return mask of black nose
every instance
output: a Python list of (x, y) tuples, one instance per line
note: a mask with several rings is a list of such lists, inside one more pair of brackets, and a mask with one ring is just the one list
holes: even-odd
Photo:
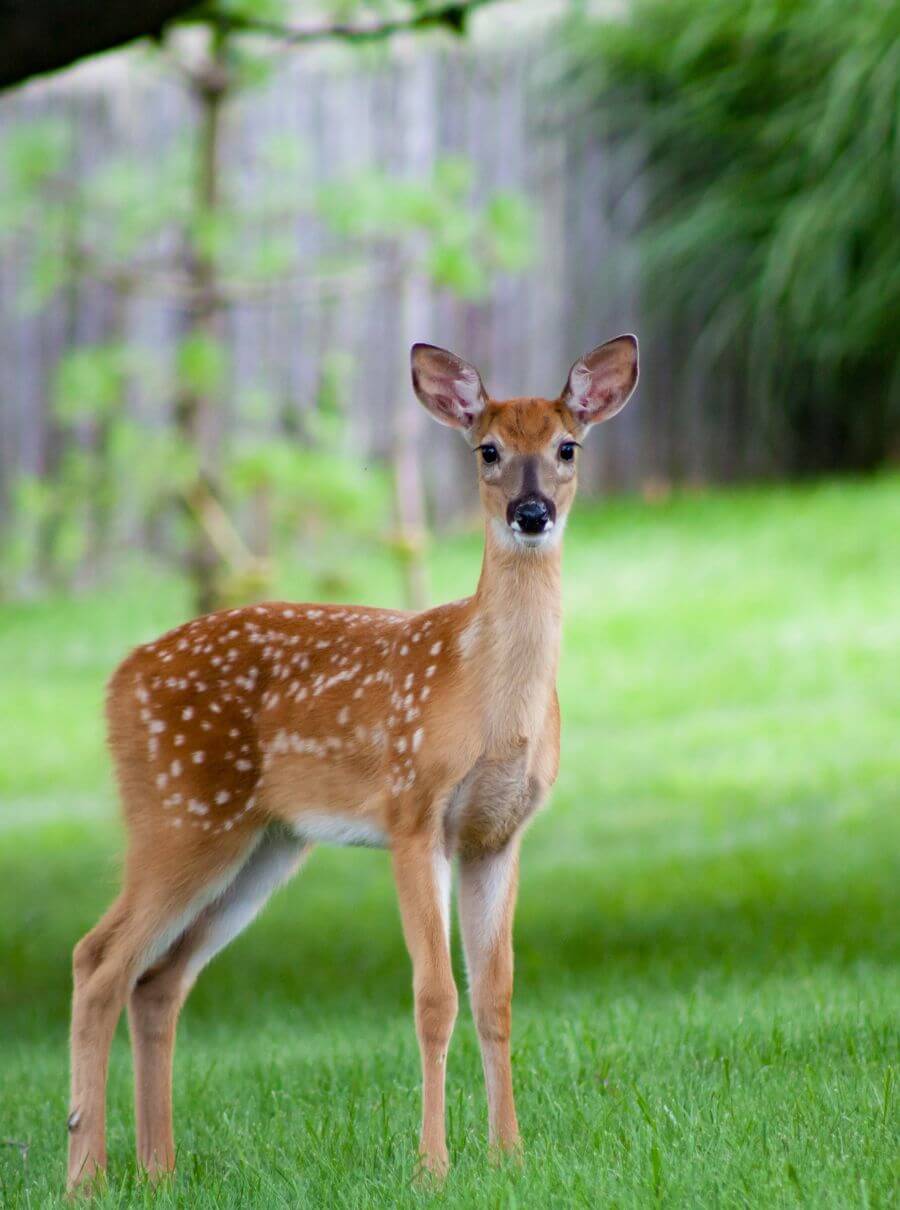
[(525, 498), (516, 503), (512, 509), (512, 517), (510, 523), (525, 533), (534, 534), (542, 532), (553, 519), (551, 503), (539, 496), (533, 495)]

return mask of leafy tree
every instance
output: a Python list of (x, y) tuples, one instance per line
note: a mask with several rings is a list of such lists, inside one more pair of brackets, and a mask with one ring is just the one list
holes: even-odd
[(470, 11), (491, 0), (450, 0), (435, 5), (425, 0), (409, 0), (392, 6), (379, 3), (339, 4), (334, 6), (338, 19), (300, 27), (283, 23), (283, 5), (267, 0), (221, 0), (217, 3), (205, 3), (201, 0), (31, 0), (27, 3), (8, 3), (0, 6), (0, 88), (8, 87), (39, 73), (55, 70), (83, 58), (142, 37), (160, 38), (164, 30), (180, 19), (187, 22), (212, 21), (220, 28), (258, 32), (300, 45), (335, 37), (361, 42), (381, 39), (401, 30), (429, 28), (440, 25), (461, 33)]
[(684, 334), (685, 362), (704, 362), (713, 394), (717, 367), (736, 369), (752, 411), (796, 470), (873, 467), (887, 456), (896, 437), (900, 386), (900, 346), (895, 338), (900, 307), (900, 224), (900, 7), (877, 0), (634, 0), (620, 17), (578, 26), (574, 79), (577, 96), (606, 133), (631, 142), (640, 153), (648, 223), (643, 247), (646, 301), (662, 322)]
[[(37, 308), (85, 277), (106, 284), (113, 300), (110, 334), (102, 344), (70, 349), (56, 370), (53, 404), (65, 454), (48, 480), (19, 483), (15, 493), (20, 534), (8, 549), (7, 574), (36, 570), (46, 579), (69, 579), (83, 569), (104, 570), (136, 519), (117, 506), (117, 485), (126, 484), (145, 531), (157, 532), (164, 521), (192, 583), (197, 610), (265, 591), (288, 530), (302, 523), (321, 531), (326, 515), (336, 524), (371, 533), (390, 496), (370, 474), (367, 490), (339, 430), (343, 427), (342, 380), (334, 365), (323, 367), (320, 395), (306, 431), (291, 433), (289, 442), (227, 429), (220, 405), (230, 393), (230, 365), (221, 325), (227, 307), (293, 280), (352, 272), (354, 256), (376, 242), (396, 249), (400, 270), (472, 299), (486, 293), (492, 270), (521, 268), (529, 258), (530, 214), (521, 199), (502, 193), (475, 207), (471, 170), (458, 159), (439, 163), (429, 179), (406, 181), (371, 172), (333, 186), (309, 186), (295, 150), (280, 143), (258, 149), (253, 208), (234, 204), (222, 157), (222, 114), (229, 101), (265, 76), (269, 61), (222, 21), (211, 21), (205, 56), (182, 62), (176, 44), (165, 48), (194, 100), (192, 129), (143, 167), (111, 158), (85, 177), (79, 170), (69, 130), (54, 122), (14, 131), (2, 146), (2, 230), (28, 248), (30, 271), (22, 302)], [(168, 358), (126, 344), (128, 310), (134, 299), (152, 291), (178, 301), (181, 332)], [(324, 219), (344, 239), (347, 253), (339, 263), (298, 265), (290, 230), (301, 213)], [(405, 568), (410, 600), (422, 605), (422, 540), (402, 515), (412, 488), (396, 491), (400, 528), (395, 548)], [(152, 422), (137, 420), (128, 399), (136, 391), (158, 402)], [(253, 405), (277, 405), (264, 383)], [(218, 10), (237, 24), (242, 10), (232, 4)], [(327, 472), (312, 451), (328, 444)]]

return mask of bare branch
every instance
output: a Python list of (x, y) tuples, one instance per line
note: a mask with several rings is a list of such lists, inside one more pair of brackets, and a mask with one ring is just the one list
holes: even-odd
[(448, 28), (458, 33), (464, 32), (467, 19), (473, 11), (497, 0), (452, 0), (446, 3), (405, 16), (362, 24), (339, 22), (313, 25), (304, 27), (220, 12), (214, 8), (202, 7), (190, 16), (209, 23), (226, 32), (251, 33), (293, 45), (335, 40), (362, 42), (382, 40), (400, 33), (440, 27)]
[(169, 22), (185, 13), (195, 0), (104, 0), (103, 4), (92, 0), (20, 0), (0, 5), (0, 90), (34, 75), (64, 67), (85, 56), (109, 49), (143, 36), (158, 37)]
[(398, 33), (440, 27), (462, 32), (469, 14), (494, 0), (450, 0), (433, 8), (390, 19), (357, 24), (341, 22), (298, 27), (217, 11), (214, 2), (198, 6), (192, 0), (16, 0), (0, 5), (0, 90), (41, 73), (60, 69), (81, 58), (147, 36), (161, 39), (164, 30), (172, 21), (204, 22), (224, 32), (243, 32), (257, 34), (289, 45), (334, 40), (361, 42), (384, 39)]

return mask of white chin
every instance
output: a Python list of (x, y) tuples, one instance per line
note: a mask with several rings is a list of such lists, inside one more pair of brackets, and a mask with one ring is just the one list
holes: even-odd
[(558, 519), (542, 532), (537, 534), (527, 533), (503, 522), (498, 518), (494, 518), (494, 532), (505, 547), (509, 549), (530, 550), (537, 550), (554, 546), (558, 541), (562, 531), (563, 525)]
[(548, 545), (552, 542), (555, 526), (551, 525), (549, 528), (538, 534), (525, 533), (511, 528), (510, 531), (516, 544), (521, 547), (533, 549)]

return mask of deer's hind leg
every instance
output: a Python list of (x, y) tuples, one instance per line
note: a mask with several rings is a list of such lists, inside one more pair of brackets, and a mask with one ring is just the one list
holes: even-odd
[(274, 825), (270, 827), (226, 891), (204, 909), (188, 929), (155, 965), (141, 975), (130, 994), (128, 1011), (134, 1061), (137, 1159), (152, 1178), (171, 1171), (176, 1163), (172, 1118), (172, 1069), (177, 1021), (182, 1007), (201, 969), (252, 921), (274, 890), (295, 873), (308, 849), (286, 830)]
[(109, 1047), (127, 992), (130, 965), (128, 943), (124, 940), (133, 930), (133, 905), (124, 892), (94, 928), (75, 947), (73, 958), (74, 984), (71, 1029), (71, 1096), (68, 1123), (69, 1136), (68, 1187), (70, 1191), (78, 1185), (87, 1184), (106, 1166), (105, 1130), (105, 1095)]
[(201, 912), (229, 886), (260, 841), (259, 829), (229, 838), (228, 844), (204, 845), (198, 833), (189, 840), (184, 836), (180, 849), (173, 830), (167, 836), (158, 830), (135, 838), (129, 855), (123, 892), (102, 919), (75, 947), (73, 962), (74, 981), (71, 1032), (71, 1093), (69, 1121), (68, 1189), (88, 1183), (106, 1165), (105, 1106), (109, 1051), (118, 1020), (134, 983), (183, 935)]

